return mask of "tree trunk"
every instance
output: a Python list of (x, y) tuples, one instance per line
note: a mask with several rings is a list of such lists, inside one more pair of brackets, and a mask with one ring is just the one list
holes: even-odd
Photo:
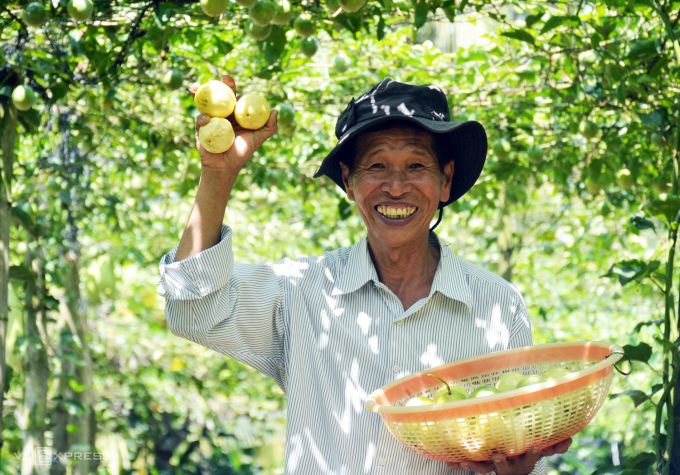
[(512, 278), (512, 270), (513, 266), (512, 259), (512, 255), (515, 248), (513, 244), (513, 236), (510, 215), (509, 207), (507, 203), (506, 188), (502, 183), (499, 192), (499, 201), (500, 222), (497, 242), (500, 254), (499, 263), (499, 274), (506, 280), (510, 282)]
[[(53, 437), (53, 451), (57, 453), (64, 453), (68, 452), (71, 444), (70, 439), (70, 434), (67, 428), (70, 423), (70, 418), (66, 402), (74, 399), (74, 393), (69, 384), (69, 380), (75, 372), (75, 363), (73, 360), (74, 353), (71, 342), (69, 328), (63, 328), (60, 334), (58, 357), (61, 364), (56, 398), (52, 416), (53, 425), (52, 429)], [(66, 474), (66, 469), (59, 458), (52, 460), (50, 467), (50, 475), (62, 475)]]
[[(67, 275), (65, 281), (66, 307), (63, 313), (64, 322), (61, 331), (60, 357), (62, 368), (59, 380), (58, 391), (59, 402), (55, 408), (54, 445), (55, 452), (80, 452), (83, 456), (75, 463), (73, 474), (78, 475), (89, 474), (96, 471), (95, 448), (96, 416), (94, 409), (93, 364), (87, 338), (87, 326), (84, 314), (81, 310), (80, 277), (80, 253), (74, 247), (66, 251)], [(59, 461), (53, 460), (50, 473), (56, 475), (67, 473)], [(79, 408), (76, 415), (71, 415), (66, 407), (68, 403)], [(69, 432), (68, 425), (77, 427), (77, 431)]]
[(4, 425), (4, 393), (6, 386), (6, 340), (9, 309), (8, 305), (9, 287), (9, 255), (11, 211), (11, 184), (13, 176), (14, 148), (17, 136), (17, 128), (16, 109), (9, 104), (4, 110), (4, 116), (0, 121), (0, 452), (4, 443), (3, 435)]
[[(28, 345), (24, 366), (25, 381), (24, 386), (24, 403), (21, 409), (22, 414), (21, 418), (25, 425), (23, 429), (23, 454), (34, 454), (37, 447), (45, 447), (45, 423), (47, 415), (47, 392), (49, 375), (48, 358), (44, 339), (45, 331), (46, 301), (47, 295), (45, 277), (45, 262), (43, 249), (34, 243), (29, 243), (29, 250), (26, 255), (26, 266), (35, 274), (35, 281), (29, 283), (26, 287), (26, 299), (24, 329)], [(44, 473), (44, 466), (36, 466), (34, 457), (22, 457), (21, 475), (28, 475), (40, 474)]]

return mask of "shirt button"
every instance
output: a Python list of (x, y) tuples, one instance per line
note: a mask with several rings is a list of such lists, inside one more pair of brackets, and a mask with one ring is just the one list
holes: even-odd
[(385, 458), (380, 458), (379, 461), (379, 465), (384, 466), (386, 465), (387, 461)]
[(395, 323), (400, 326), (404, 324), (404, 321), (402, 320), (400, 320)]
[(394, 365), (392, 369), (396, 373), (400, 371), (400, 367), (398, 365)]

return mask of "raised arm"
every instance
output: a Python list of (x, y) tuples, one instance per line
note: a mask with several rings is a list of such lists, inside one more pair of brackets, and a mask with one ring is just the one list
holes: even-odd
[[(234, 143), (230, 149), (220, 154), (213, 154), (201, 147), (198, 137), (199, 128), (208, 123), (211, 117), (201, 113), (196, 119), (195, 138), (201, 161), (201, 174), (194, 204), (186, 227), (182, 235), (175, 258), (175, 262), (194, 256), (218, 243), (227, 203), (238, 175), (245, 164), (260, 146), (277, 131), (277, 111), (273, 110), (265, 126), (256, 130), (243, 129), (230, 117), (235, 133)], [(235, 79), (225, 74), (221, 80), (236, 92)], [(193, 96), (200, 84), (196, 83), (189, 89)]]

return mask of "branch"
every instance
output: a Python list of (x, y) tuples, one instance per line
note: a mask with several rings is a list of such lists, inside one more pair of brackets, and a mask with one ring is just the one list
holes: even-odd
[(117, 68), (124, 62), (131, 46), (134, 40), (145, 34), (145, 30), (138, 30), (142, 20), (149, 8), (157, 3), (155, 0), (147, 4), (139, 13), (127, 38), (120, 52), (113, 65), (109, 67), (107, 71), (96, 77), (90, 83), (97, 83), (101, 78), (114, 73)]

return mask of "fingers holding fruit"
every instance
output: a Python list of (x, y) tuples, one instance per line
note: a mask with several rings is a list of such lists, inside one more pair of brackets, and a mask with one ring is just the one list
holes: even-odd
[(223, 75), (220, 81), (212, 80), (204, 84), (194, 83), (189, 89), (193, 96), (197, 108), (200, 113), (196, 120), (196, 134), (197, 146), (204, 165), (226, 167), (233, 165), (241, 167), (262, 144), (277, 131), (276, 122), (277, 112), (272, 112), (265, 98), (254, 93), (238, 97), (235, 93), (235, 81), (231, 76)]

